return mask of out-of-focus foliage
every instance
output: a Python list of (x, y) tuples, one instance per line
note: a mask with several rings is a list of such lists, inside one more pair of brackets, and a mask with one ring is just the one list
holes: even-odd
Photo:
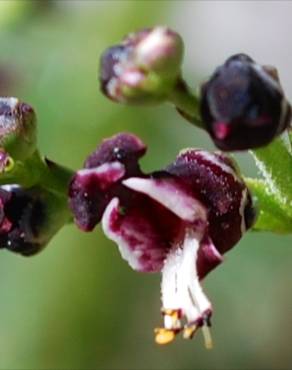
[[(211, 352), (204, 351), (201, 337), (189, 342), (179, 340), (171, 346), (161, 348), (154, 345), (152, 328), (160, 323), (159, 276), (134, 273), (121, 258), (115, 245), (105, 238), (99, 228), (93, 234), (82, 234), (73, 226), (65, 227), (40, 255), (28, 259), (1, 251), (0, 268), (0, 369), (26, 368), (51, 369), (93, 368), (98, 369), (206, 369), (231, 368), (236, 369), (291, 368), (292, 325), (290, 320), (292, 304), (290, 281), (292, 252), (291, 238), (274, 236), (258, 233), (248, 235), (226, 258), (225, 264), (206, 279), (205, 287), (215, 306), (214, 329), (215, 349)], [(188, 36), (187, 48), (194, 54), (205, 52), (196, 48), (196, 44), (189, 42), (201, 10), (190, 2), (142, 1), (63, 1), (49, 2), (45, 8), (37, 6), (37, 1), (9, 1), (0, 1), (0, 90), (2, 95), (15, 95), (35, 106), (39, 120), (39, 140), (42, 152), (65, 165), (78, 168), (85, 157), (103, 137), (127, 130), (139, 135), (149, 146), (148, 156), (143, 160), (145, 170), (157, 169), (171, 161), (180, 148), (192, 146), (212, 147), (207, 136), (189, 125), (168, 106), (153, 108), (133, 108), (116, 105), (106, 100), (98, 90), (97, 75), (98, 58), (104, 49), (132, 30), (156, 24), (166, 24)], [(201, 69), (193, 56), (191, 67), (187, 72), (191, 83), (204, 77), (195, 72)], [(193, 13), (189, 24), (186, 16), (183, 28), (182, 19), (188, 6)], [(250, 163), (244, 156), (241, 162), (246, 170)], [(244, 47), (239, 42), (237, 51)], [(274, 19), (281, 27), (280, 19)]]

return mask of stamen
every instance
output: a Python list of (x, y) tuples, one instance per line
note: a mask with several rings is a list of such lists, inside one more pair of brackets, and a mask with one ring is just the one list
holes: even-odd
[(175, 330), (168, 329), (164, 328), (156, 328), (154, 331), (156, 335), (155, 336), (155, 342), (158, 344), (163, 345), (168, 344), (173, 341), (176, 335), (177, 334)]
[(180, 320), (181, 316), (181, 310), (173, 309), (162, 309), (162, 313), (164, 316), (164, 324), (165, 328), (171, 329), (175, 329), (180, 331), (182, 327)]
[(210, 327), (205, 324), (202, 327), (202, 332), (204, 340), (206, 350), (207, 349), (212, 349), (213, 347), (213, 342), (210, 329), (208, 328)]
[(193, 324), (194, 325), (187, 325), (184, 327), (183, 334), (183, 338), (186, 339), (192, 339), (196, 331), (197, 331), (199, 327), (197, 325)]
[[(206, 348), (212, 348), (212, 340), (209, 328), (210, 324), (209, 320), (212, 312), (211, 304), (202, 289), (199, 280), (196, 267), (198, 251), (200, 246), (201, 235), (191, 232), (186, 232), (185, 238), (182, 245), (177, 246), (170, 251), (166, 259), (162, 272), (162, 295), (164, 322), (164, 328), (160, 328), (156, 329), (156, 342), (160, 344), (166, 344), (172, 341), (179, 332), (183, 331), (183, 338), (191, 340), (198, 328), (202, 327), (203, 334)], [(187, 323), (183, 328), (181, 319), (185, 319)]]

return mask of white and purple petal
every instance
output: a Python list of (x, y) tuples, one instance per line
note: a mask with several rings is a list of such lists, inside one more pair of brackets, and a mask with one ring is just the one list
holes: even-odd
[(183, 224), (179, 218), (156, 202), (149, 201), (147, 197), (143, 195), (137, 195), (135, 198), (135, 204), (128, 207), (123, 207), (118, 198), (113, 198), (105, 210), (102, 220), (102, 225), (104, 232), (109, 238), (117, 243), (122, 256), (130, 265), (135, 270), (147, 272), (157, 272), (161, 270), (165, 259), (172, 246), (179, 242), (179, 238), (183, 237)]

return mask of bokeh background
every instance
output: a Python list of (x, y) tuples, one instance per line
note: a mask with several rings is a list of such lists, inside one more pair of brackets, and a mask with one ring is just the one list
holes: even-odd
[[(261, 233), (248, 234), (226, 258), (225, 264), (207, 277), (205, 288), (215, 307), (213, 333), (215, 348), (211, 351), (205, 351), (200, 333), (192, 342), (179, 340), (167, 347), (157, 347), (153, 341), (153, 328), (160, 323), (160, 276), (134, 273), (121, 258), (115, 245), (106, 239), (98, 226), (94, 233), (82, 234), (72, 225), (64, 228), (40, 255), (27, 259), (2, 250), (0, 261), (0, 369), (270, 369), (292, 369), (292, 254), (291, 237), (277, 236)], [(103, 50), (129, 32), (147, 26), (159, 24), (169, 25), (182, 34), (186, 45), (184, 74), (191, 86), (197, 86), (227, 57), (238, 52), (246, 52), (260, 62), (277, 66), (288, 97), (292, 98), (292, 80), (291, 76), (292, 54), (291, 31), (292, 3), (277, 1), (121, 1), (25, 1), (1, 0), (0, 8), (0, 95), (14, 95), (32, 104), (37, 111), (39, 120), (39, 140), (41, 151), (51, 158), (73, 168), (80, 168), (86, 155), (92, 151), (100, 140), (117, 132), (127, 130), (138, 134), (149, 146), (148, 155), (141, 161), (145, 170), (158, 169), (170, 162), (181, 148), (193, 146), (213, 148), (207, 135), (192, 127), (179, 116), (171, 106), (165, 105), (154, 108), (133, 108), (116, 105), (106, 100), (99, 91), (97, 81), (98, 59)], [(238, 158), (245, 174), (254, 175), (256, 171), (248, 154), (241, 154)]]

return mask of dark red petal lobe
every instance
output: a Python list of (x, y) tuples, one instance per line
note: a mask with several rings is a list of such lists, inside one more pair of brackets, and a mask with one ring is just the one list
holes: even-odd
[(162, 269), (164, 260), (173, 243), (178, 243), (178, 239), (183, 236), (184, 226), (181, 220), (171, 212), (157, 203), (149, 200), (149, 198), (143, 195), (136, 194), (134, 201), (127, 207), (122, 207), (118, 198), (113, 198), (104, 213), (102, 220), (103, 229), (108, 238), (114, 241), (118, 244), (122, 257), (127, 260), (133, 269), (146, 272), (156, 272)]
[(69, 204), (74, 214), (76, 223), (83, 231), (91, 231), (99, 221), (100, 221), (105, 208), (110, 199), (109, 197), (108, 190), (122, 178), (125, 174), (125, 168), (120, 162), (112, 162), (110, 163), (105, 163), (96, 168), (79, 170), (71, 181), (69, 192)]
[(174, 163), (169, 166), (166, 170), (170, 173), (179, 177), (179, 179), (189, 185), (198, 196), (200, 201), (208, 208), (209, 234), (219, 253), (223, 254), (237, 243), (248, 225), (246, 225), (244, 216), (246, 209), (251, 207), (250, 195), (244, 183), (235, 170), (233, 166), (228, 165), (228, 160), (223, 158), (223, 154), (211, 153), (201, 150), (190, 149), (185, 151), (179, 155)]
[(84, 166), (86, 168), (91, 168), (99, 166), (105, 163), (117, 161), (121, 163), (125, 166), (127, 175), (140, 175), (141, 173), (139, 168), (138, 161), (146, 152), (147, 148), (143, 142), (136, 136), (132, 134), (128, 133), (120, 133), (112, 137), (104, 140), (97, 148), (87, 159)]
[(200, 248), (198, 252), (197, 262), (196, 263), (198, 276), (200, 280), (201, 279), (204, 278), (208, 273), (219, 265), (223, 260), (223, 258), (210, 238), (206, 235), (202, 240), (200, 246)]

